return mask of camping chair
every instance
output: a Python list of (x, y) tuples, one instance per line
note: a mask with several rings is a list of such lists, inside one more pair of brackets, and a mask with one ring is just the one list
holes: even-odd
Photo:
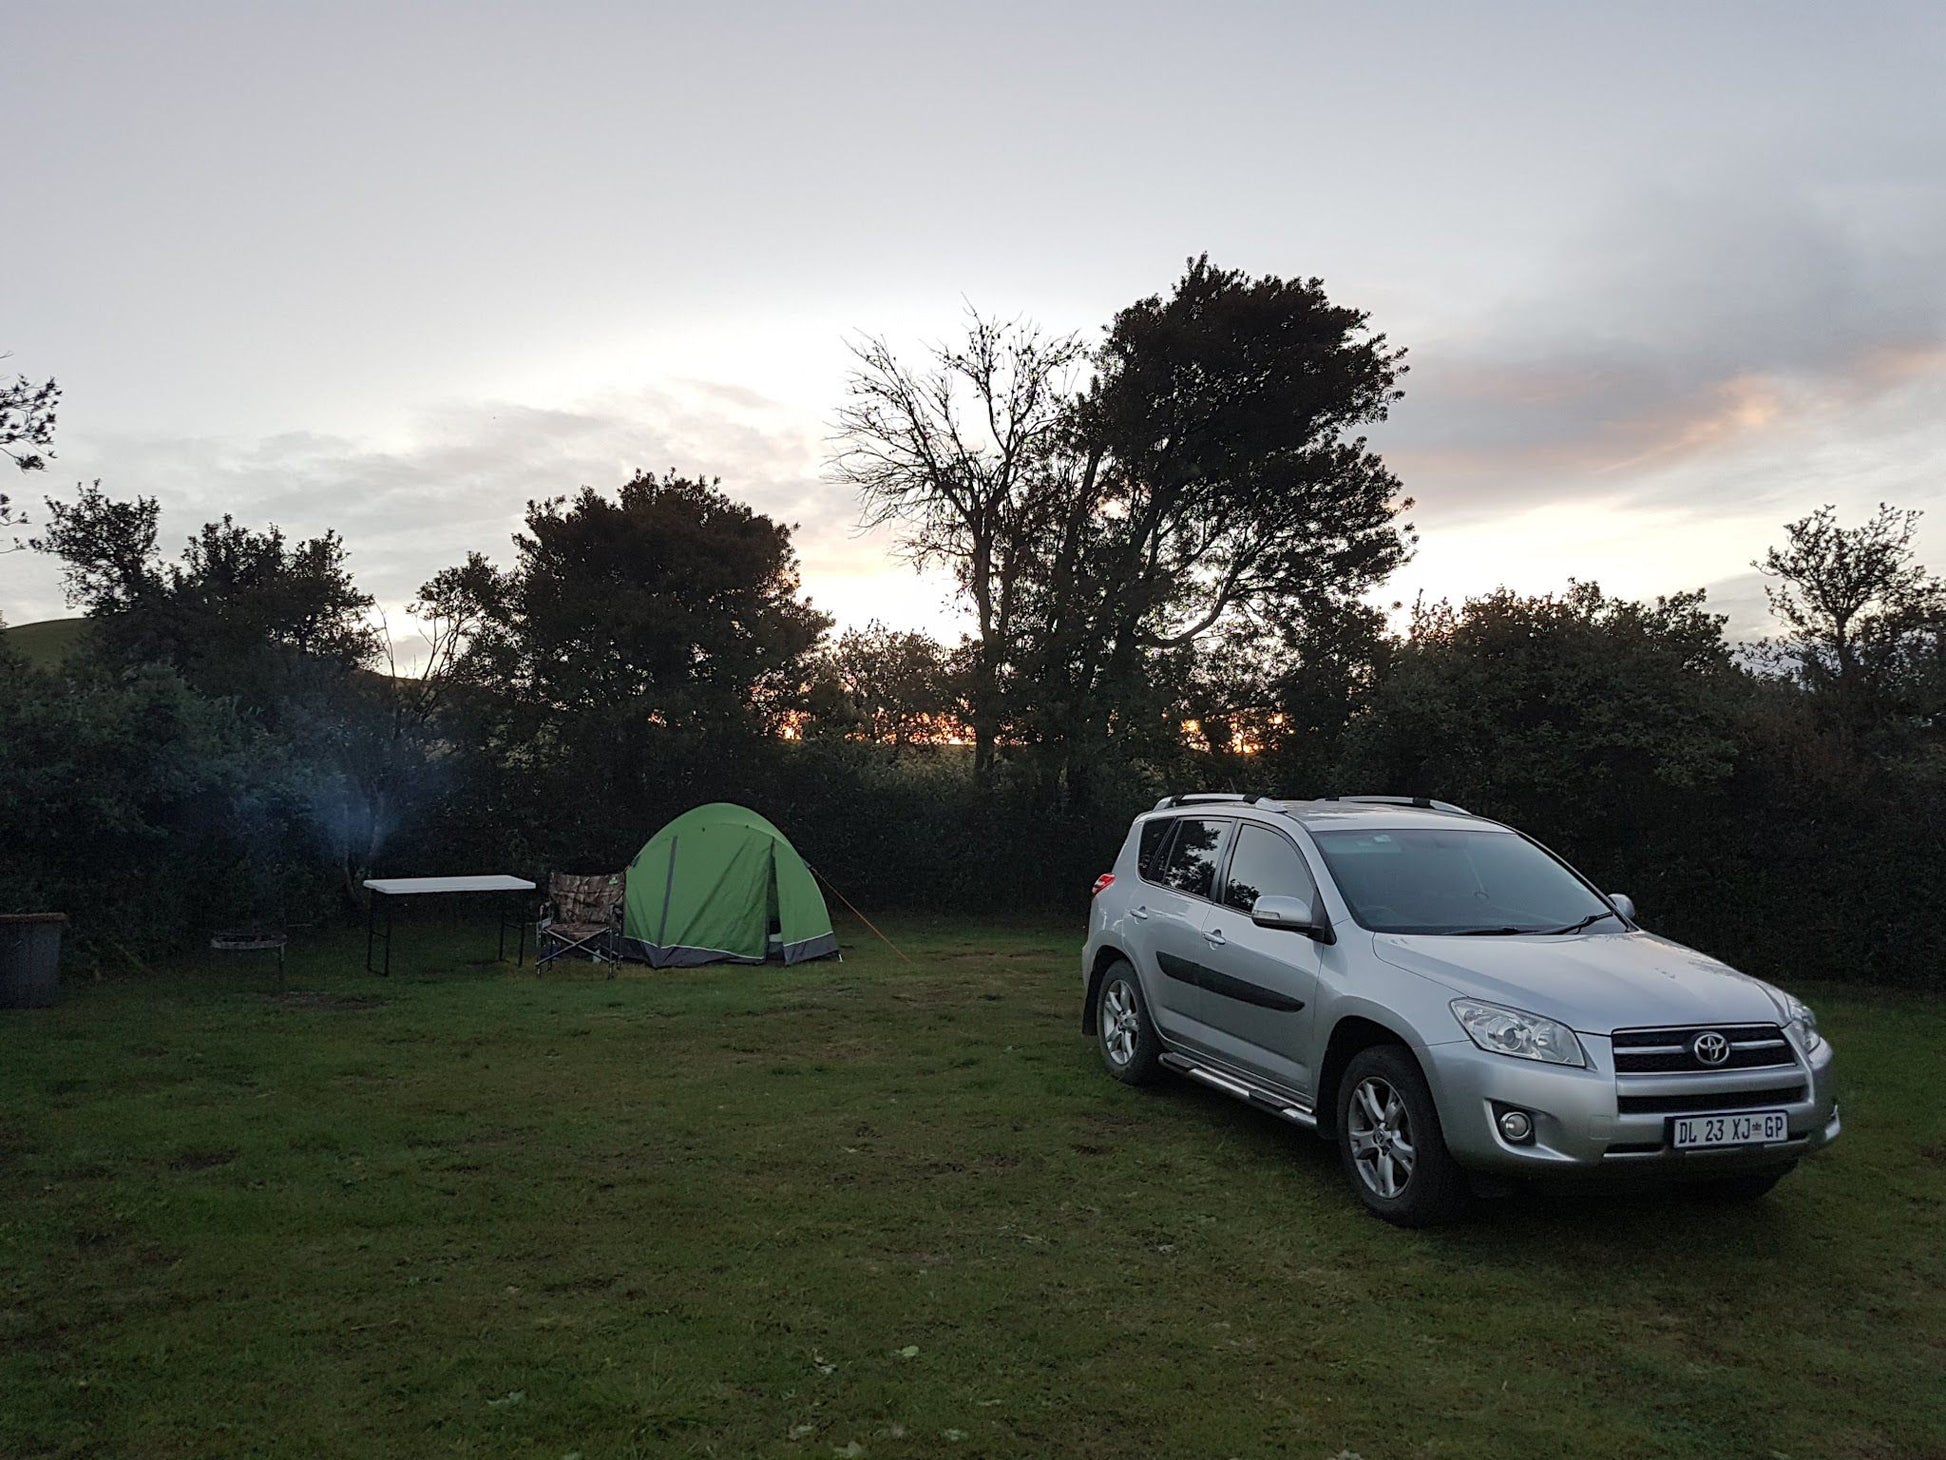
[(620, 960), (620, 935), (623, 911), (624, 881), (621, 873), (574, 876), (556, 873), (549, 876), (547, 901), (542, 905), (537, 931), (537, 975), (552, 960), (570, 953), (581, 953), (594, 962), (612, 965)]

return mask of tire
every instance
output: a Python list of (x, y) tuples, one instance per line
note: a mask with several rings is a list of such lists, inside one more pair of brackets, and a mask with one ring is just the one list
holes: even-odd
[(1111, 1076), (1133, 1086), (1152, 1083), (1160, 1074), (1161, 1041), (1146, 1008), (1137, 976), (1130, 963), (1118, 959), (1105, 970), (1097, 990), (1097, 1039), (1104, 1065)]
[(1726, 1204), (1739, 1204), (1753, 1202), (1768, 1194), (1781, 1180), (1795, 1169), (1796, 1162), (1792, 1161), (1778, 1166), (1699, 1183), (1693, 1191), (1702, 1200)]
[(1348, 1064), (1336, 1095), (1336, 1125), (1341, 1161), (1351, 1186), (1371, 1213), (1399, 1227), (1422, 1228), (1453, 1222), (1467, 1212), (1471, 1192), (1466, 1176), (1447, 1150), (1430, 1090), (1412, 1054), (1400, 1045), (1378, 1045), (1358, 1052)]

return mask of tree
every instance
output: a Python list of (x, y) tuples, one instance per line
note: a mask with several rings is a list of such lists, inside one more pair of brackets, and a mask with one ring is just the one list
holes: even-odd
[(1831, 504), (1785, 526), (1786, 545), (1770, 549), (1752, 565), (1778, 582), (1765, 588), (1772, 612), (1786, 624), (1797, 678), (1809, 689), (1832, 694), (1852, 721), (1863, 724), (1893, 709), (1911, 709), (1910, 696), (1900, 691), (1935, 677), (1942, 634), (1946, 634), (1946, 585), (1916, 562), (1913, 545), (1920, 513), (1881, 505), (1872, 518), (1855, 528), (1840, 527)]
[(96, 482), (70, 503), (50, 501), (47, 531), (33, 546), (61, 557), (66, 596), (95, 622), (94, 642), (122, 666), (166, 665), (202, 698), (228, 701), (269, 736), (262, 743), (279, 759), (278, 793), (298, 805), (328, 847), (347, 895), (356, 897), (359, 881), (399, 819), (408, 788), (427, 759), (423, 716), (412, 715), (413, 687), (376, 672), (389, 649), (372, 618), (373, 600), (354, 583), (343, 542), (333, 531), (294, 544), (274, 525), (259, 532), (226, 517), (203, 526), (173, 563), (164, 563), (158, 549), (158, 507), (154, 499), (113, 500)]
[(456, 672), (550, 722), (587, 714), (697, 730), (751, 722), (768, 728), (785, 711), (801, 680), (799, 665), (831, 622), (799, 597), (801, 582), (789, 529), (722, 494), (715, 484), (671, 475), (632, 478), (612, 499), (586, 488), (576, 498), (530, 503), (513, 569), (500, 571), (478, 554), (436, 576), (422, 591), (421, 602), (471, 622)]
[(333, 531), (293, 545), (275, 525), (258, 532), (226, 517), (201, 527), (174, 564), (163, 563), (158, 550), (158, 507), (154, 498), (113, 499), (96, 483), (81, 487), (74, 503), (48, 500), (48, 527), (33, 547), (61, 558), (66, 599), (95, 619), (106, 642), (123, 657), (174, 665), (200, 693), (238, 696), (243, 703), (275, 720), (293, 687), (293, 676), (339, 675), (375, 665), (381, 645), (370, 615), (374, 600), (355, 586), (343, 542)]
[(78, 500), (70, 504), (48, 499), (49, 522), (44, 535), (31, 543), (33, 549), (56, 556), (62, 561), (61, 577), (66, 602), (92, 616), (105, 617), (127, 610), (160, 587), (158, 551), (159, 508), (155, 499), (141, 496), (125, 503), (106, 496), (98, 480), (77, 486)]
[(1198, 656), (1215, 668), (1232, 664), (1234, 672), (1221, 682), (1226, 694), (1212, 707), (1199, 707), (1198, 715), (1206, 730), (1213, 722), (1228, 730), (1231, 744), (1250, 753), (1233, 767), (1236, 785), (1294, 795), (1323, 793), (1338, 785), (1337, 772), (1345, 738), (1386, 669), (1396, 644), (1387, 636), (1385, 613), (1359, 599), (1316, 605), (1309, 612), (1253, 634), (1218, 657)]
[(933, 348), (929, 362), (915, 369), (900, 363), (882, 338), (868, 337), (853, 347), (858, 364), (837, 419), (841, 445), (830, 463), (836, 479), (859, 490), (866, 527), (896, 522), (905, 530), (899, 544), (915, 565), (945, 564), (971, 603), (975, 626), (970, 668), (969, 715), (974, 735), (976, 773), (989, 774), (1006, 713), (1007, 678), (1017, 650), (1017, 623), (1041, 539), (1055, 524), (1069, 456), (1064, 452), (1073, 374), (1084, 355), (1074, 337), (1048, 338), (1032, 325), (985, 319), (974, 313), (963, 346)]
[(54, 675), (19, 664), (0, 675), (0, 826), (0, 908), (54, 908), (70, 912), (83, 952), (111, 951), (124, 966), (140, 951), (178, 947), (195, 931), (261, 913), (286, 890), (293, 865), (311, 852), (303, 802), (276, 748), (232, 706), (197, 695), (166, 665), (119, 666), (82, 660)]
[[(0, 384), (0, 451), (10, 457), (21, 471), (43, 470), (52, 442), (60, 391), (54, 379), (37, 384), (19, 375), (10, 383)], [(28, 525), (13, 506), (8, 495), (0, 491), (0, 530)], [(17, 551), (24, 545), (17, 537), (0, 542), (0, 552)]]
[(1035, 659), (1023, 677), (1036, 688), (1034, 730), (1071, 801), (1089, 802), (1088, 774), (1119, 728), (1156, 718), (1152, 661), (1157, 654), (1292, 633), (1307, 619), (1336, 615), (1410, 556), (1410, 530), (1400, 528), (1398, 483), (1356, 428), (1385, 418), (1404, 370), (1403, 353), (1369, 330), (1365, 313), (1330, 303), (1319, 279), (1292, 281), (1214, 269), (1205, 257), (1192, 261), (1170, 298), (1150, 297), (1120, 312), (1097, 356), (1098, 374), (1075, 410), (1072, 486), (1034, 586)]
[(948, 651), (928, 634), (893, 630), (875, 619), (863, 629), (848, 630), (820, 658), (813, 671), (814, 724), (890, 746), (896, 760), (907, 745), (938, 742), (962, 731), (956, 670)]
[[(1411, 532), (1398, 526), (1398, 484), (1356, 429), (1385, 417), (1404, 369), (1403, 354), (1369, 331), (1364, 313), (1331, 304), (1318, 280), (1257, 279), (1211, 267), (1206, 257), (1192, 260), (1170, 298), (1146, 298), (1118, 314), (1100, 348), (1084, 355), (1072, 340), (1048, 341), (1030, 326), (974, 322), (964, 349), (938, 350), (925, 370), (903, 368), (880, 341), (867, 341), (840, 422), (839, 478), (860, 488), (868, 523), (898, 520), (912, 557), (952, 564), (974, 607), (977, 631), (972, 693), (977, 765), (988, 767), (1002, 723), (1037, 749), (1045, 795), (1088, 806), (1092, 769), (1111, 747), (1152, 745), (1179, 707), (1162, 671), (1169, 657), (1286, 634), (1304, 618), (1336, 614), (1407, 558)], [(1070, 382), (1084, 362), (1095, 374), (1080, 392)]]
[(1736, 763), (1731, 716), (1749, 681), (1737, 671), (1721, 633), (1723, 618), (1709, 612), (1701, 592), (1679, 594), (1648, 604), (1606, 597), (1597, 585), (1575, 583), (1565, 593), (1524, 596), (1502, 589), (1456, 606), (1444, 601), (1416, 608), (1408, 637), (1390, 650), (1388, 667), (1348, 734), (1344, 789), (1435, 795), (1507, 819), (1544, 837), (1570, 836), (1586, 844), (1608, 833), (1621, 846), (1675, 794), (1719, 784)]

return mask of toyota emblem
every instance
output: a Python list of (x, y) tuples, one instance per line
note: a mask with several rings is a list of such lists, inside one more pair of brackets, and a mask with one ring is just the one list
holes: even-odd
[(1727, 1060), (1730, 1052), (1730, 1041), (1722, 1034), (1715, 1031), (1707, 1031), (1696, 1035), (1691, 1044), (1692, 1053), (1699, 1063), (1712, 1066), (1721, 1065)]

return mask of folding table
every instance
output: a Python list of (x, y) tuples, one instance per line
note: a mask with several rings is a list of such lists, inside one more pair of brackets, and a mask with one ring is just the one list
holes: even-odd
[[(366, 879), (362, 885), (373, 894), (368, 900), (366, 972), (389, 976), (389, 969), (395, 899), (427, 895), (535, 892), (535, 882), (507, 875)], [(525, 916), (517, 911), (511, 920), (518, 929), (517, 966), (524, 961)], [(504, 933), (510, 919), (503, 899), (499, 912), (498, 959), (504, 960)], [(373, 943), (382, 939), (385, 947), (382, 969), (372, 968)], [(377, 910), (380, 899), (385, 898), (386, 914), (382, 933), (377, 926)]]

